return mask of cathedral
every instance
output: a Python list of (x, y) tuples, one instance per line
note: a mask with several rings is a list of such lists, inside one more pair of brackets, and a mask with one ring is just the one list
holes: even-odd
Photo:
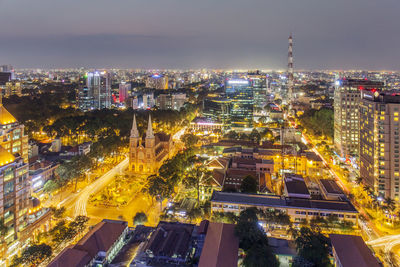
[(143, 138), (140, 138), (139, 133), (137, 128), (136, 119), (135, 115), (134, 115), (132, 128), (130, 136), (129, 157), (129, 169), (132, 173), (143, 174), (149, 175), (150, 174), (156, 173), (159, 168), (162, 164), (164, 160), (168, 159), (172, 152), (173, 146), (172, 137), (164, 133), (158, 133), (154, 134), (150, 115), (149, 114), (148, 126), (146, 134)]

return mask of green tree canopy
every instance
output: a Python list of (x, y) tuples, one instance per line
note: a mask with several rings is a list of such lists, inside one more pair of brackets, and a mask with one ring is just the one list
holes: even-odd
[(256, 179), (252, 176), (248, 175), (243, 179), (240, 187), (240, 191), (243, 193), (257, 193), (258, 189), (258, 184)]
[(148, 220), (147, 215), (143, 212), (137, 212), (133, 218), (133, 224), (136, 225), (141, 225), (145, 224)]
[(246, 252), (246, 256), (243, 262), (244, 266), (248, 267), (269, 266), (274, 267), (279, 265), (277, 259), (268, 245), (268, 240), (266, 234), (258, 223), (258, 214), (261, 212), (255, 208), (250, 208), (241, 212), (239, 216), (237, 224), (235, 228), (235, 233), (239, 239), (239, 246)]
[(296, 242), (297, 249), (299, 256), (312, 263), (316, 266), (330, 266), (329, 256), (330, 248), (330, 243), (328, 238), (321, 233), (317, 231), (311, 229), (307, 227), (302, 227), (296, 235), (295, 244)]
[(22, 265), (24, 266), (28, 265), (33, 266), (37, 266), (52, 255), (52, 247), (46, 244), (42, 243), (41, 244), (37, 244), (31, 245), (25, 248), (22, 252), (21, 256), (19, 257), (14, 258), (12, 264), (14, 266)]
[(299, 119), (302, 125), (309, 131), (315, 135), (324, 135), (333, 138), (333, 120), (334, 122), (333, 116), (334, 114), (332, 109), (326, 108), (322, 108), (318, 110), (314, 109), (307, 110), (303, 115), (301, 115)]

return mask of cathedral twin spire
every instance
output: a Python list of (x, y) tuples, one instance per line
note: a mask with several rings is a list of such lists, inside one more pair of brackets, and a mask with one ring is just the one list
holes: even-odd
[[(139, 138), (139, 133), (137, 128), (136, 117), (134, 113), (132, 128), (131, 131), (131, 138)], [(154, 138), (154, 135), (152, 127), (151, 117), (149, 114), (148, 126), (146, 134), (146, 139)]]

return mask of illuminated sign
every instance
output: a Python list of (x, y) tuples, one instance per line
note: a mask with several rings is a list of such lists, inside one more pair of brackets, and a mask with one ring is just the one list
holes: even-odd
[(246, 80), (230, 80), (229, 79), (228, 84), (234, 84), (232, 85), (236, 84), (247, 85), (250, 83)]

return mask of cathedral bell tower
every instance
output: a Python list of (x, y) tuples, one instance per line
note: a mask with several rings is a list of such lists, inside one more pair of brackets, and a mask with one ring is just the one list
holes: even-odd
[(152, 127), (151, 117), (149, 114), (148, 126), (146, 134), (145, 143), (145, 147), (148, 148), (153, 148), (155, 145), (155, 138)]
[(134, 114), (133, 121), (130, 137), (130, 146), (131, 148), (136, 147), (139, 145), (139, 139), (140, 141), (138, 129), (137, 128), (136, 117)]

